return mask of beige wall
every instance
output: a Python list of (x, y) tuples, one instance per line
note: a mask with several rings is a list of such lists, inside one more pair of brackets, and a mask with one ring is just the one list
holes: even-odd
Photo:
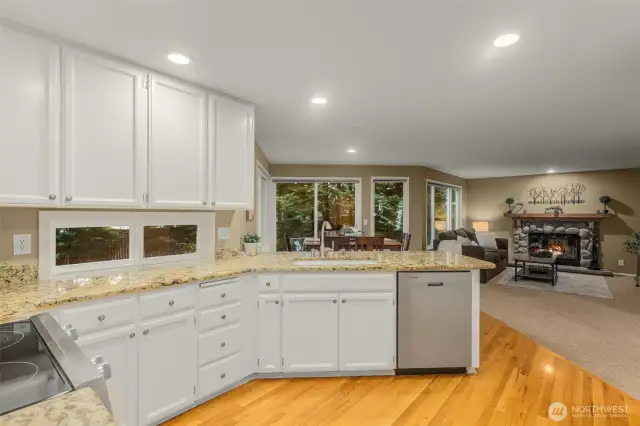
[[(30, 263), (38, 260), (38, 213), (42, 209), (32, 208), (0, 208), (0, 260)], [(216, 250), (223, 248), (236, 249), (240, 248), (240, 237), (247, 232), (255, 232), (255, 221), (246, 221), (246, 213), (243, 209), (234, 211), (224, 211), (216, 212), (216, 227), (230, 227), (230, 238), (226, 240), (216, 240)], [(29, 255), (13, 256), (13, 234), (31, 234), (32, 244), (32, 253)], [(261, 149), (256, 145), (255, 157), (268, 171), (270, 166), (268, 161)]]
[(371, 222), (371, 177), (409, 177), (410, 192), (409, 199), (409, 231), (412, 235), (410, 250), (423, 250), (426, 230), (426, 180), (430, 179), (461, 186), (463, 187), (463, 209), (462, 213), (463, 223), (466, 216), (465, 197), (467, 180), (423, 167), (415, 166), (367, 166), (295, 165), (272, 164), (270, 170), (272, 177), (358, 177), (362, 179), (362, 220), (367, 219), (368, 225), (363, 227), (363, 233), (368, 234)]
[[(587, 186), (584, 204), (564, 206), (564, 213), (590, 213), (603, 208), (597, 199), (603, 195), (608, 195), (614, 200), (608, 207), (615, 213), (615, 217), (602, 221), (601, 228), (603, 266), (615, 272), (628, 273), (635, 273), (636, 258), (623, 251), (622, 241), (627, 240), (632, 232), (640, 230), (640, 169), (620, 170), (544, 175), (468, 180), (467, 200), (468, 222), (477, 221), (490, 221), (490, 231), (495, 231), (499, 236), (510, 237), (513, 221), (503, 216), (506, 209), (505, 201), (509, 196), (524, 203), (524, 208), (531, 213), (542, 213), (547, 206), (527, 204), (530, 199), (529, 189), (536, 187), (555, 187), (570, 183), (581, 183)], [(625, 267), (618, 267), (619, 258), (625, 261)]]

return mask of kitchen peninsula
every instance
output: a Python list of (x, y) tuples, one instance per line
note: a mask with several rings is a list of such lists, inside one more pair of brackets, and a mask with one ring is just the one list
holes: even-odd
[[(99, 276), (84, 275), (68, 279), (55, 279), (0, 285), (0, 323), (19, 320), (46, 310), (78, 335), (77, 343), (88, 356), (102, 355), (110, 365), (113, 375), (107, 386), (117, 424), (157, 424), (255, 378), (268, 377), (363, 375), (393, 375), (402, 365), (402, 349), (408, 354), (416, 351), (407, 335), (403, 342), (401, 324), (432, 336), (446, 336), (424, 352), (443, 347), (441, 355), (450, 358), (445, 348), (469, 348), (460, 358), (465, 364), (439, 365), (436, 357), (427, 356), (425, 368), (463, 367), (468, 371), (479, 367), (479, 269), (489, 269), (495, 265), (457, 254), (438, 252), (354, 252), (343, 258), (317, 259), (301, 257), (301, 253), (281, 253), (160, 267), (146, 267)], [(424, 285), (434, 296), (425, 299), (426, 324), (402, 316), (417, 297), (403, 295), (403, 279)], [(466, 313), (447, 308), (447, 303), (456, 301), (445, 293), (449, 287), (457, 289), (454, 294), (468, 301)], [(425, 372), (407, 362), (409, 373)], [(468, 336), (468, 342), (455, 341), (456, 336)]]

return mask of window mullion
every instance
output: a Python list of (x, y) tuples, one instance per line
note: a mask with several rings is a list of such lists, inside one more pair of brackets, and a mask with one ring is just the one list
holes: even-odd
[(317, 239), (318, 237), (318, 181), (314, 182), (314, 208), (313, 213), (314, 219), (313, 217), (314, 229), (314, 238)]

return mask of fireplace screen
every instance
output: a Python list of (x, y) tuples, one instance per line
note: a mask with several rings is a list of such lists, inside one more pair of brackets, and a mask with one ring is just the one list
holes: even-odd
[(579, 252), (580, 238), (578, 235), (541, 234), (532, 234), (529, 235), (529, 251), (534, 252), (540, 250), (549, 250), (556, 254), (558, 258), (568, 261), (579, 262), (580, 250)]

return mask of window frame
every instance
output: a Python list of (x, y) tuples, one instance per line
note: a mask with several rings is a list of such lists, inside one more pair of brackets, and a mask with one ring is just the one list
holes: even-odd
[(370, 219), (371, 223), (369, 232), (370, 236), (375, 236), (375, 182), (385, 182), (395, 183), (403, 182), (403, 232), (409, 233), (410, 225), (409, 219), (410, 195), (409, 187), (410, 185), (410, 177), (397, 177), (371, 176), (370, 197)]
[[(318, 233), (318, 183), (355, 183), (355, 210), (354, 217), (355, 223), (354, 225), (357, 229), (362, 230), (362, 178), (358, 177), (272, 177), (272, 182), (274, 186), (280, 183), (314, 183), (314, 233), (313, 238), (318, 239)], [(273, 232), (274, 236), (277, 232), (277, 214), (274, 213), (272, 220)], [(276, 192), (275, 187), (271, 194), (275, 211)]]
[[(271, 200), (275, 201), (275, 197), (274, 193), (275, 189), (272, 184), (272, 179), (268, 171), (260, 162), (256, 162), (255, 183), (255, 202), (254, 219), (256, 223), (255, 229), (257, 234), (261, 237), (262, 243), (262, 251), (267, 252), (271, 251), (272, 245), (272, 233), (269, 225), (271, 222)], [(262, 190), (263, 184), (266, 190), (265, 198), (263, 199)], [(275, 219), (275, 210), (273, 216)], [(273, 246), (275, 249), (275, 244)]]
[[(84, 272), (136, 266), (151, 265), (196, 260), (214, 259), (215, 247), (214, 231), (215, 227), (215, 215), (211, 212), (121, 212), (99, 211), (41, 211), (39, 215), (39, 273), (41, 278), (47, 278)], [(66, 227), (70, 228), (85, 227), (99, 227), (102, 226), (129, 226), (129, 259), (85, 263), (69, 265), (56, 265), (56, 229)], [(144, 258), (144, 226), (161, 226), (162, 225), (198, 225), (195, 253)]]
[[(434, 204), (429, 202), (429, 201), (434, 199), (433, 194), (429, 194), (431, 188), (435, 186), (446, 187), (449, 191), (447, 199), (447, 229), (449, 230), (458, 228), (463, 225), (461, 216), (462, 208), (462, 195), (463, 187), (458, 185), (448, 183), (429, 179), (427, 179), (425, 193), (426, 215), (425, 240), (427, 244), (427, 249), (433, 249), (433, 240), (429, 241), (429, 235), (435, 238)], [(452, 223), (451, 206), (452, 197), (450, 191), (453, 189), (458, 190), (458, 196), (455, 208), (455, 212), (456, 224)]]

